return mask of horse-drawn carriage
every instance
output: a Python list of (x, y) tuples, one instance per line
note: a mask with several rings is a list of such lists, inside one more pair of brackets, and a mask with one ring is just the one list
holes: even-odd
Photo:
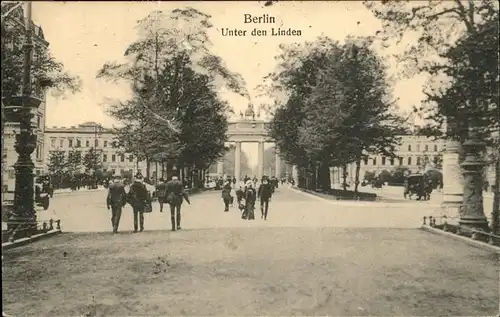
[(432, 191), (432, 187), (430, 184), (428, 179), (425, 174), (411, 174), (406, 176), (404, 190), (404, 197), (410, 199), (413, 195), (417, 195), (417, 200), (430, 200), (430, 195)]

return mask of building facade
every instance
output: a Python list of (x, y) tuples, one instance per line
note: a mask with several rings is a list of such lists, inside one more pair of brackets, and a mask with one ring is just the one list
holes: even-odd
[[(364, 175), (368, 172), (374, 172), (378, 174), (384, 170), (391, 171), (399, 167), (407, 168), (414, 173), (430, 167), (441, 169), (442, 153), (445, 149), (446, 140), (436, 140), (418, 135), (403, 135), (401, 138), (401, 144), (396, 150), (396, 158), (391, 158), (378, 155), (368, 155), (368, 157), (361, 161), (360, 174), (360, 180), (364, 179)], [(354, 184), (355, 178), (356, 164), (352, 163), (347, 166), (347, 182)], [(332, 182), (338, 184), (342, 182), (342, 174), (343, 172), (341, 168), (334, 168), (331, 170), (332, 176)]]
[[(15, 149), (16, 135), (19, 134), (19, 123), (13, 122), (3, 122), (4, 126), (2, 157), (2, 179), (3, 191), (14, 191), (15, 187), (15, 172), (14, 165), (17, 160), (18, 155)], [(36, 82), (32, 82), (32, 94), (43, 101), (37, 109), (32, 110), (33, 117), (32, 122), (33, 131), (37, 136), (37, 145), (32, 155), (32, 159), (35, 166), (34, 173), (39, 176), (43, 171), (44, 167), (44, 133), (46, 117), (46, 92)], [(24, 11), (21, 5), (3, 20), (8, 28), (15, 28), (19, 34), (24, 34), (25, 23), (28, 21), (24, 18)], [(38, 48), (43, 50), (48, 48), (49, 44), (45, 39), (42, 28), (33, 24), (33, 38), (34, 52)], [(12, 39), (1, 39), (6, 41), (5, 45), (12, 50), (14, 46), (18, 49), (22, 48), (24, 37)], [(33, 62), (36, 64), (37, 54), (33, 53)]]
[[(146, 171), (146, 164), (145, 160), (139, 161), (132, 155), (123, 152), (120, 148), (116, 147), (114, 142), (115, 136), (112, 130), (104, 128), (100, 125), (94, 122), (87, 122), (77, 126), (65, 127), (47, 127), (45, 130), (45, 144), (46, 144), (44, 156), (45, 166), (45, 171), (48, 171), (48, 167), (50, 163), (50, 158), (53, 152), (64, 152), (66, 159), (71, 151), (75, 151), (80, 152), (82, 159), (88, 151), (92, 148), (98, 153), (102, 164), (102, 170), (105, 172), (109, 171), (114, 175), (120, 175), (126, 172), (134, 175), (139, 172), (144, 175)], [(82, 165), (81, 172), (85, 172), (85, 169)]]

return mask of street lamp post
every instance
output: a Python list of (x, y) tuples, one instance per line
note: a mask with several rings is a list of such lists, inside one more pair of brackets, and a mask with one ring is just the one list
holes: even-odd
[[(461, 165), (464, 177), (464, 184), (463, 205), (460, 214), (460, 226), (466, 229), (464, 234), (468, 234), (467, 229), (478, 230), (488, 232), (489, 230), (487, 218), (484, 213), (483, 198), (483, 171), (485, 164), (482, 155), (485, 148), (485, 143), (481, 141), (478, 135), (477, 127), (472, 127), (469, 131), (469, 137), (462, 145), (466, 152), (466, 156)], [(478, 236), (473, 230), (472, 238), (476, 239)]]
[(3, 101), (5, 106), (4, 111), (7, 120), (13, 122), (19, 122), (20, 133), (16, 135), (16, 140), (15, 149), (18, 154), (18, 159), (14, 165), (16, 177), (15, 182), (14, 205), (14, 212), (12, 216), (9, 220), (9, 229), (30, 235), (36, 231), (36, 214), (34, 206), (34, 164), (30, 156), (36, 148), (37, 136), (33, 132), (31, 121), (33, 117), (32, 110), (38, 108), (41, 103), (41, 99), (31, 96), (31, 70), (33, 45), (32, 36), (33, 29), (32, 20), (32, 4), (30, 0), (26, 6), (26, 13), (25, 30), (26, 34), (23, 46), (24, 57), (23, 66), (23, 72), (22, 91), (21, 95), (4, 97)]

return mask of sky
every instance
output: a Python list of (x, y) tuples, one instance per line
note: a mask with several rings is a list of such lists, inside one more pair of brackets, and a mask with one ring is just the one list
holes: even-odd
[[(50, 49), (55, 58), (63, 64), (69, 73), (80, 76), (83, 82), (82, 92), (62, 98), (48, 97), (46, 119), (47, 126), (72, 126), (88, 121), (94, 121), (110, 127), (117, 122), (106, 115), (103, 101), (107, 98), (124, 98), (129, 94), (127, 86), (110, 83), (96, 78), (96, 74), (106, 61), (123, 61), (123, 54), (128, 45), (136, 39), (135, 23), (155, 10), (170, 11), (177, 8), (192, 7), (212, 16), (211, 21), (213, 27), (208, 33), (212, 42), (211, 50), (222, 58), (231, 71), (239, 73), (246, 81), (252, 102), (257, 106), (260, 102), (255, 87), (262, 83), (262, 78), (276, 69), (275, 56), (279, 53), (278, 46), (282, 43), (287, 44), (314, 40), (317, 36), (325, 36), (341, 41), (348, 35), (367, 36), (372, 35), (381, 28), (378, 20), (358, 1), (344, 2), (279, 2), (267, 7), (261, 2), (241, 2), (237, 1), (217, 2), (141, 2), (33, 2), (33, 19), (35, 23), (42, 26), (46, 39), (50, 42)], [(399, 107), (403, 110), (408, 110), (423, 99), (422, 86), (426, 79), (421, 76), (406, 80), (400, 80), (393, 88), (393, 95), (399, 98)], [(290, 28), (301, 30), (302, 36), (277, 37), (269, 36), (254, 37), (250, 36), (235, 37), (223, 36), (220, 31), (225, 28), (246, 30), (250, 31), (254, 28), (270, 29), (272, 27)], [(256, 17), (265, 14), (276, 17), (276, 24), (244, 24), (245, 13)], [(249, 102), (246, 98), (226, 94), (225, 98), (237, 114), (245, 109)], [(393, 71), (398, 65), (391, 64)]]

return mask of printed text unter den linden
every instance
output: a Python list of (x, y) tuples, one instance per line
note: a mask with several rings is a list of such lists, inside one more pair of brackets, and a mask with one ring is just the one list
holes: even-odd
[[(302, 30), (298, 29), (286, 28), (281, 27), (261, 28), (256, 27), (250, 30), (245, 29), (233, 28), (229, 28), (221, 28), (221, 32), (222, 36), (235, 36), (239, 37), (244, 36), (296, 36), (302, 36)], [(243, 14), (244, 24), (276, 24), (276, 17), (272, 16), (268, 14), (264, 14), (260, 16), (254, 16), (250, 14)]]

